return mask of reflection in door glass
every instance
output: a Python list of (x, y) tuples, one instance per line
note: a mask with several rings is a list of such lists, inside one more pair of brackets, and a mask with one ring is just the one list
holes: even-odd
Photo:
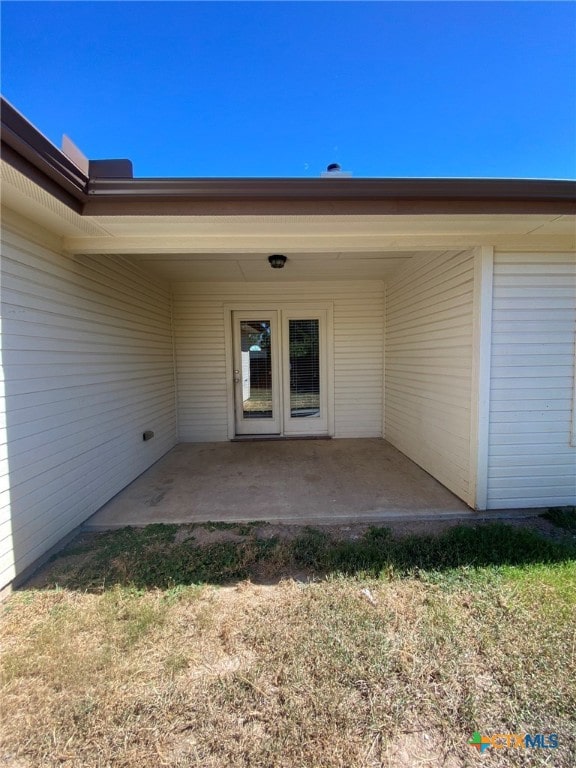
[(272, 401), (271, 333), (270, 321), (249, 320), (241, 322), (241, 350), (243, 417), (247, 419), (273, 418)]
[(289, 320), (290, 391), (290, 417), (320, 417), (320, 376), (319, 353), (319, 323), (318, 319), (308, 320)]

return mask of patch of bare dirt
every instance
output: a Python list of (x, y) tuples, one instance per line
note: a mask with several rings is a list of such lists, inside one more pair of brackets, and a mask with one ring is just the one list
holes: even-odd
[[(400, 537), (426, 535), (440, 535), (450, 529), (460, 525), (480, 526), (496, 522), (502, 522), (517, 528), (531, 529), (546, 538), (557, 541), (565, 540), (572, 535), (538, 515), (528, 515), (524, 517), (498, 519), (494, 518), (477, 519), (473, 521), (462, 519), (412, 520), (384, 520), (380, 522), (355, 523), (311, 526), (318, 528), (335, 540), (345, 540), (352, 541), (361, 539), (371, 527), (384, 527), (390, 529), (393, 536)], [(260, 539), (278, 538), (282, 541), (291, 541), (299, 537), (307, 526), (301, 525), (283, 525), (276, 522), (253, 528), (252, 535)], [(226, 541), (225, 535), (228, 531), (213, 531), (213, 541)]]
[(458, 768), (462, 765), (457, 758), (448, 752), (445, 738), (439, 733), (431, 729), (417, 731), (413, 731), (402, 733), (391, 743), (386, 748), (383, 764), (387, 768), (433, 768)]

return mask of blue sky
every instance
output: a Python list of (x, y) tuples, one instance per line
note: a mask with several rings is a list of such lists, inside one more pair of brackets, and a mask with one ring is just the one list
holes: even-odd
[(318, 176), (329, 162), (338, 162), (359, 177), (430, 176), (576, 178), (576, 3), (565, 2), (6, 2), (2, 2), (2, 93), (58, 146), (64, 132), (91, 158), (129, 157), (138, 176)]

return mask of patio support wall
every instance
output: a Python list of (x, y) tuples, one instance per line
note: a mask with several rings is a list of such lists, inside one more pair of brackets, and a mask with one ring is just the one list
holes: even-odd
[(263, 300), (269, 301), (271, 310), (278, 304), (295, 303), (333, 302), (334, 332), (334, 383), (335, 437), (382, 437), (382, 411), (384, 288), (381, 281), (310, 281), (289, 283), (174, 283), (174, 313), (177, 374), (179, 439), (186, 442), (203, 441), (223, 441), (228, 439), (228, 401), (226, 371), (225, 325), (227, 318), (225, 306), (242, 301), (249, 310), (251, 300), (261, 305)]
[[(0, 588), (36, 560), (166, 452), (176, 443), (174, 380), (169, 290), (121, 258), (105, 256), (69, 257), (62, 254), (59, 240), (26, 220), (9, 215), (10, 227), (2, 232), (2, 359), (6, 388), (5, 417), (6, 431), (0, 512)], [(143, 430), (153, 430), (156, 437), (144, 443)]]
[(386, 326), (385, 437), (391, 443), (470, 505), (474, 506), (470, 443), (474, 314), (474, 255), (471, 250), (458, 254), (416, 258), (386, 285)]

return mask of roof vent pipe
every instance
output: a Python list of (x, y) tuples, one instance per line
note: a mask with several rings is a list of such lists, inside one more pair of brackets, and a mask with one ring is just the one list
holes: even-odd
[(326, 170), (321, 173), (321, 178), (347, 178), (352, 176), (352, 172), (347, 171), (343, 171), (339, 163), (331, 163), (327, 166)]

